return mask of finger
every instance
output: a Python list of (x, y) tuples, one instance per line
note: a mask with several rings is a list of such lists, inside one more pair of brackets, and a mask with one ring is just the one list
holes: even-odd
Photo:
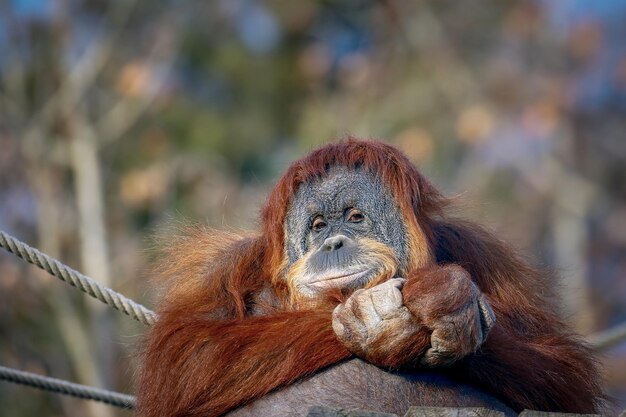
[(402, 292), (401, 291), (407, 279), (401, 278), (395, 278), (390, 280), (386, 283), (391, 287), (389, 290), (393, 299), (393, 302), (398, 306), (402, 306), (403, 304)]
[[(364, 295), (363, 290), (358, 290), (350, 296), (346, 302), (337, 306), (333, 312), (333, 320), (338, 323), (337, 328), (342, 331), (343, 340), (350, 340), (355, 341), (367, 338), (369, 321), (368, 314), (361, 306)], [(344, 328), (340, 329), (339, 323)]]
[(343, 304), (339, 304), (333, 311), (332, 318), (332, 327), (334, 332), (340, 340), (344, 339), (346, 335), (346, 329), (341, 319), (341, 314), (344, 308)]
[(485, 341), (490, 331), (494, 326), (496, 321), (496, 317), (490, 305), (484, 296), (485, 295), (481, 295), (478, 300), (478, 306), (480, 318), (480, 322), (482, 331), (482, 341)]
[(401, 277), (395, 277), (397, 278), (393, 278), (385, 282), (384, 284), (390, 284), (401, 290), (405, 283), (406, 283), (406, 279)]
[(350, 308), (354, 316), (370, 331), (382, 321), (381, 317), (378, 313), (373, 302), (371, 289), (359, 290), (354, 293), (347, 302), (347, 308)]
[(333, 330), (339, 340), (350, 350), (356, 353), (360, 352), (361, 348), (367, 339), (367, 329), (362, 322), (354, 317), (351, 311), (347, 309), (344, 305), (341, 305), (336, 307), (333, 312), (332, 325)]
[(437, 367), (445, 367), (454, 363), (459, 357), (455, 351), (455, 347), (449, 344), (448, 335), (444, 336), (443, 331), (439, 329), (435, 329), (431, 335), (431, 346), (425, 353), (420, 360), (420, 364), (426, 367), (432, 368)]
[(397, 315), (397, 310), (403, 307), (403, 300), (401, 290), (405, 280), (398, 278), (397, 279), (393, 279), (370, 289), (371, 300), (378, 315), (384, 319), (388, 319)]
[(358, 333), (358, 325), (355, 321), (349, 310), (347, 310), (345, 304), (340, 304), (333, 309), (332, 320), (332, 326), (335, 333), (341, 340), (351, 339), (355, 333)]
[(473, 304), (451, 316), (448, 316), (446, 320), (435, 323), (431, 337), (431, 346), (424, 355), (422, 359), (423, 364), (430, 367), (448, 366), (463, 357), (477, 350), (482, 342), (482, 331), (477, 304)]

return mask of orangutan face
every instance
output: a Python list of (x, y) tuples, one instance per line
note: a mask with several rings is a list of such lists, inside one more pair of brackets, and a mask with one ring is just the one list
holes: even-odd
[(333, 288), (348, 289), (363, 288), (393, 277), (406, 270), (408, 246), (406, 228), (401, 211), (391, 195), (378, 178), (363, 169), (350, 170), (343, 167), (333, 167), (323, 177), (300, 186), (295, 195), (288, 212), (284, 228), (287, 271), (286, 275), (290, 287), (298, 296), (311, 297), (322, 291)]

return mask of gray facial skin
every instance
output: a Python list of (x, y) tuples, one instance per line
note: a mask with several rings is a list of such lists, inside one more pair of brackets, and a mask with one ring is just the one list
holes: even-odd
[[(398, 206), (379, 178), (363, 169), (350, 170), (344, 167), (339, 166), (331, 168), (325, 176), (300, 186), (295, 195), (287, 214), (284, 229), (286, 254), (288, 261), (288, 267), (311, 251), (315, 251), (308, 261), (307, 270), (321, 276), (330, 270), (354, 272), (354, 263), (363, 263), (359, 258), (358, 238), (369, 238), (386, 245), (392, 249), (399, 263), (399, 270), (404, 271), (407, 265), (407, 236), (403, 217)], [(315, 228), (316, 219), (323, 221), (323, 227)], [(355, 209), (360, 215), (356, 219), (349, 216)]]

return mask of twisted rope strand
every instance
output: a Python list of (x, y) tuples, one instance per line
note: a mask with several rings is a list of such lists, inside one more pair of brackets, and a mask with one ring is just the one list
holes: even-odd
[(135, 405), (135, 397), (133, 396), (111, 391), (69, 382), (58, 379), (0, 366), (0, 380), (3, 380), (24, 385), (43, 390), (53, 392), (84, 399), (99, 401), (117, 407), (129, 409), (134, 409)]
[(67, 266), (61, 262), (47, 255), (2, 231), (0, 231), (0, 247), (1, 247), (30, 263), (46, 271), (52, 275), (69, 284), (138, 321), (147, 325), (152, 325), (155, 321), (157, 317), (155, 313), (144, 306), (100, 284), (94, 280)]

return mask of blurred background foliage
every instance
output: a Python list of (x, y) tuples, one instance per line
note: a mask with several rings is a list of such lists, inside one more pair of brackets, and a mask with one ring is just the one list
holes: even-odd
[[(626, 321), (626, 0), (518, 1), (282, 0), (149, 1), (145, 0), (0, 0), (0, 227), (116, 289), (152, 307), (156, 292), (149, 280), (155, 233), (184, 218), (219, 228), (255, 229), (259, 208), (273, 182), (292, 160), (333, 139), (349, 135), (386, 140), (402, 149), (446, 193), (459, 196), (462, 214), (484, 223), (527, 253), (534, 263), (559, 270), (562, 315), (584, 336)], [(0, 253), (0, 364), (131, 393), (136, 362), (135, 345), (145, 328), (109, 310), (7, 254)], [(131, 414), (0, 382), (1, 416), (110, 416)], [(619, 409), (626, 408), (626, 343), (602, 353), (609, 387)]]

